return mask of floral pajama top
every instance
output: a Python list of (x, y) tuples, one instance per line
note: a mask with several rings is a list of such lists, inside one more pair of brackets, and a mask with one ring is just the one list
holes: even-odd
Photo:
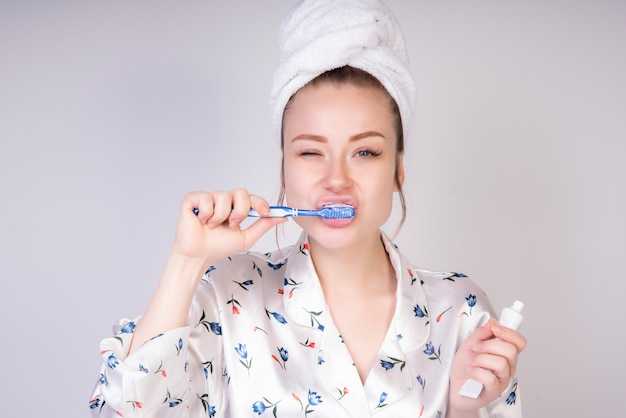
[[(124, 322), (116, 335), (101, 341), (101, 353), (104, 363), (90, 406), (93, 417), (309, 417), (416, 417), (445, 418), (451, 361), (461, 341), (494, 314), (487, 297), (472, 281), (462, 274), (433, 272), (412, 267), (383, 233), (382, 238), (398, 279), (396, 310), (378, 357), (364, 385), (332, 319), (309, 254), (307, 237), (304, 233), (295, 246), (268, 254), (246, 253), (224, 259), (209, 269), (198, 288), (189, 315), (188, 326), (156, 336), (128, 355), (135, 321)], [(522, 417), (517, 381), (513, 379), (509, 388), (498, 400), (481, 412), (483, 417)]]

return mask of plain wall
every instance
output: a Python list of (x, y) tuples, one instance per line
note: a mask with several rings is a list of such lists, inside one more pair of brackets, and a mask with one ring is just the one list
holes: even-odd
[[(114, 1), (96, 2), (57, 0), (0, 2), (0, 311), (3, 327), (0, 349), (0, 403), (3, 417), (87, 417), (88, 401), (100, 369), (99, 344), (117, 318), (140, 315), (156, 284), (172, 239), (180, 199), (188, 191), (244, 187), (273, 201), (277, 198), (280, 153), (271, 135), (267, 102), (272, 71), (277, 60), (276, 37), (278, 23), (293, 1)], [(426, 268), (465, 272), (483, 287), (498, 310), (519, 298), (526, 303), (524, 332), (530, 343), (519, 362), (525, 417), (614, 417), (622, 408), (625, 369), (623, 349), (626, 241), (626, 3), (618, 0), (452, 1), (388, 1), (405, 31), (418, 91), (418, 105), (406, 157), (409, 217), (396, 242), (412, 261)], [(256, 248), (271, 251), (277, 244), (269, 233)], [(289, 244), (298, 231), (288, 227), (279, 242)]]

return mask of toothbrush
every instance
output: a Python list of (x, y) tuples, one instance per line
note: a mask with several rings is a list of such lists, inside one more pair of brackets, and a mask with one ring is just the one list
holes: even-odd
[[(298, 209), (285, 206), (270, 206), (270, 214), (267, 216), (262, 216), (254, 209), (250, 209), (247, 217), (269, 217), (273, 218), (282, 217), (305, 216), (318, 216), (324, 219), (349, 219), (355, 217), (355, 209), (349, 206), (327, 206), (317, 210), (310, 210)], [(197, 215), (199, 212), (198, 208), (194, 208), (193, 212)]]
[[(518, 330), (524, 320), (521, 312), (524, 306), (523, 302), (516, 300), (510, 308), (504, 308), (501, 313), (499, 323), (506, 327), (510, 328), (514, 330)], [(461, 395), (475, 399), (479, 396), (484, 386), (479, 382), (470, 378), (465, 382), (460, 391)]]

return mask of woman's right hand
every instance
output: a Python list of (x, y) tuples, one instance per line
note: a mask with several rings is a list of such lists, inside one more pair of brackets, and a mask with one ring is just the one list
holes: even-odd
[[(244, 230), (239, 226), (247, 217), (250, 208), (256, 209), (261, 215), (269, 214), (269, 204), (265, 199), (248, 193), (246, 189), (237, 189), (230, 191), (204, 192), (193, 192), (186, 195), (183, 200), (177, 225), (175, 239), (172, 248), (172, 255), (187, 257), (194, 259), (202, 260), (203, 265), (207, 268), (216, 261), (239, 252), (247, 251), (267, 232), (275, 225), (285, 222), (286, 218), (260, 218)], [(197, 208), (197, 215), (193, 210)]]
[[(251, 207), (263, 215), (269, 213), (269, 205), (263, 198), (252, 195), (242, 188), (227, 192), (190, 192), (183, 200), (176, 230), (174, 243), (159, 284), (141, 319), (137, 322), (129, 353), (154, 336), (186, 324), (189, 310), (196, 287), (209, 266), (219, 260), (240, 252), (249, 250), (260, 237), (275, 225), (286, 221), (286, 218), (260, 218), (244, 230), (239, 226), (246, 217)], [(193, 210), (198, 209), (197, 216)]]

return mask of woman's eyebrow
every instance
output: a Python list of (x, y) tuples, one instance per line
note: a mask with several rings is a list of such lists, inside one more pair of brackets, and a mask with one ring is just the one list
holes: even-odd
[(381, 133), (377, 131), (368, 131), (359, 134), (353, 135), (355, 136), (350, 137), (350, 141), (355, 141), (366, 138), (371, 137), (379, 137), (385, 139), (387, 138)]
[[(368, 131), (351, 136), (349, 139), (350, 142), (357, 141), (365, 138), (374, 137), (379, 137), (385, 139), (387, 138), (381, 133), (377, 131)], [(298, 140), (310, 140), (318, 142), (324, 142), (324, 143), (328, 141), (326, 137), (320, 135), (306, 134), (300, 134), (292, 139), (291, 142), (294, 142)]]

